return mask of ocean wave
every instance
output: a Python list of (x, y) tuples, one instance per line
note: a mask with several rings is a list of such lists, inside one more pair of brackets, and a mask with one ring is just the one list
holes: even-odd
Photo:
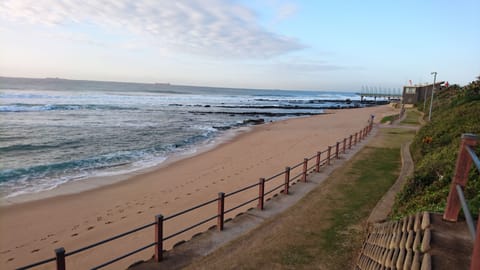
[(81, 104), (20, 104), (16, 103), (18, 104), (0, 105), (0, 112), (27, 112), (50, 111), (58, 111), (81, 110), (139, 110), (135, 107), (127, 107), (107, 105), (91, 104), (79, 105)]

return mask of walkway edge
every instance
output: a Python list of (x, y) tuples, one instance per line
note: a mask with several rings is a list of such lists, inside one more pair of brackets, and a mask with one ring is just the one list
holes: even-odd
[(369, 223), (373, 223), (385, 221), (390, 213), (394, 204), (396, 195), (401, 189), (404, 185), (408, 177), (412, 175), (414, 170), (414, 164), (409, 149), (412, 141), (401, 144), (401, 155), (402, 167), (399, 175), (396, 181), (379, 201), (372, 211), (367, 221)]

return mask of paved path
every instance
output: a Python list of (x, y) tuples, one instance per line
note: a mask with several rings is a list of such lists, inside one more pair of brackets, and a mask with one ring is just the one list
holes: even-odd
[[(409, 150), (411, 142), (408, 142), (401, 145), (401, 156), (402, 166), (400, 174), (396, 181), (392, 186), (377, 204), (371, 213), (367, 221), (370, 223), (373, 223), (385, 221), (390, 213), (394, 204), (396, 195), (403, 187), (407, 179), (413, 174), (414, 168), (414, 164)], [(406, 118), (407, 112), (400, 119), (396, 120), (390, 125), (383, 125), (382, 128), (393, 128), (412, 129), (417, 130), (425, 123), (423, 120), (423, 113), (418, 119), (421, 126), (403, 125), (400, 123)]]

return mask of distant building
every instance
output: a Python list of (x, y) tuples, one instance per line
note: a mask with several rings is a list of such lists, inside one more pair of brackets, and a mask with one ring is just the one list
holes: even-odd
[[(404, 105), (405, 104), (415, 104), (419, 102), (424, 101), (425, 97), (429, 98), (431, 95), (433, 87), (433, 84), (430, 84), (426, 85), (422, 85), (404, 86), (403, 89), (403, 94), (402, 96)], [(443, 81), (435, 83), (435, 87), (436, 91), (441, 90), (441, 85), (445, 82)]]

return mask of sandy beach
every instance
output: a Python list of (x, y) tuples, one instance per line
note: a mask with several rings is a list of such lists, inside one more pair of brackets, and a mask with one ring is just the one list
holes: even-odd
[[(130, 178), (124, 181), (75, 194), (61, 195), (49, 198), (0, 207), (0, 263), (2, 269), (11, 269), (54, 256), (54, 248), (64, 247), (67, 252), (154, 221), (154, 216), (158, 214), (169, 215), (216, 197), (218, 192), (229, 192), (256, 182), (261, 177), (268, 177), (281, 171), (288, 165), (296, 164), (309, 157), (366, 126), (371, 114), (377, 122), (385, 115), (393, 114), (393, 110), (389, 105), (361, 109), (333, 110), (323, 115), (285, 120), (253, 127), (251, 131), (243, 133), (207, 151)], [(154, 227), (99, 247), (67, 257), (67, 269), (86, 269), (153, 242)], [(215, 214), (217, 205), (213, 204), (180, 218), (165, 222), (165, 236)], [(110, 269), (122, 269), (136, 261), (149, 258), (153, 253), (153, 247), (145, 251), (114, 264)], [(204, 230), (216, 222), (212, 221), (197, 230), (193, 230), (168, 241), (165, 248), (169, 248), (180, 240), (188, 240), (194, 233)], [(252, 198), (257, 193), (256, 189), (230, 198), (227, 202), (227, 208)], [(34, 269), (52, 269), (54, 264), (50, 263)], [(237, 212), (233, 212), (227, 217), (234, 216)]]

